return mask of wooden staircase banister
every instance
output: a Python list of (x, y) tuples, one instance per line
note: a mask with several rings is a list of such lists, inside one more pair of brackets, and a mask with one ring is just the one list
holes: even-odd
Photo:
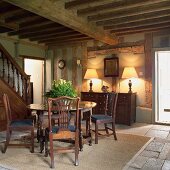
[(1, 43), (0, 45), (0, 78), (8, 84), (10, 88), (16, 92), (23, 100), (26, 104), (30, 104), (31, 99), (30, 88), (30, 75), (27, 75), (19, 65), (14, 59), (2, 45)]
[(2, 45), (1, 43), (0, 46), (0, 50), (5, 56), (6, 57), (7, 57), (9, 61), (13, 64), (20, 73), (21, 74), (26, 78), (26, 79), (30, 77), (30, 75), (27, 75), (19, 65), (11, 56), (8, 52)]

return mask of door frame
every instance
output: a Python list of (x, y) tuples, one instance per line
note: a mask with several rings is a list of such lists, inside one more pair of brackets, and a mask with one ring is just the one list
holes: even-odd
[[(42, 57), (31, 56), (23, 55), (18, 56), (21, 57), (23, 61), (23, 69), (25, 69), (25, 64), (24, 59), (40, 60), (44, 61), (44, 65), (43, 72), (44, 76), (43, 89), (43, 95), (45, 93), (45, 89), (46, 85), (45, 86), (46, 78), (46, 59)], [(44, 98), (42, 97), (43, 102), (44, 102)]]

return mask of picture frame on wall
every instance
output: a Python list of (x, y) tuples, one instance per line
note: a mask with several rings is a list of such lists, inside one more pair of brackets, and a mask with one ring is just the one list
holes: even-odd
[(119, 58), (117, 57), (113, 57), (109, 58), (104, 58), (104, 76), (107, 77), (118, 77), (119, 75)]

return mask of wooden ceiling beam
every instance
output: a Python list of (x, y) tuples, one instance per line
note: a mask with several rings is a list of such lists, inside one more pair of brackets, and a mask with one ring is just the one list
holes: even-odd
[(134, 32), (139, 30), (146, 31), (147, 30), (158, 29), (170, 27), (170, 22), (166, 22), (168, 23), (156, 24), (155, 24), (144, 26), (138, 26), (131, 28), (124, 28), (112, 30), (109, 32), (113, 33), (118, 34), (116, 33), (125, 32), (129, 32), (127, 31), (131, 32), (130, 31)]
[(17, 31), (19, 28), (17, 24), (13, 23), (6, 23), (4, 20), (0, 19), (0, 26), (2, 26), (9, 29), (11, 30), (9, 31), (13, 30)]
[(143, 5), (139, 7), (138, 8), (134, 7), (129, 8), (120, 10), (118, 11), (114, 11), (114, 10), (110, 12), (102, 13), (94, 15), (92, 15), (87, 17), (89, 22), (92, 21), (97, 21), (114, 18), (117, 17), (131, 16), (137, 14), (142, 14), (147, 12), (147, 13), (149, 12), (160, 11), (161, 8), (163, 10), (170, 9), (170, 1), (164, 2), (164, 1), (162, 2), (153, 4), (145, 6), (146, 5)]
[(17, 31), (9, 33), (9, 35), (17, 35), (17, 34), (21, 35), (25, 35), (35, 33), (40, 33), (46, 31), (53, 31), (51, 30), (55, 31), (59, 29), (64, 28), (63, 26), (56, 26), (55, 23), (52, 24), (46, 27), (44, 26), (43, 28), (42, 26), (38, 28), (34, 28), (22, 29), (24, 30), (20, 29)]
[(138, 46), (144, 45), (144, 41), (142, 40), (143, 41), (131, 42), (120, 43), (116, 45), (107, 45), (103, 46), (89, 47), (87, 49), (88, 52), (93, 51), (108, 50), (108, 49), (119, 48), (127, 47)]
[(101, 27), (97, 27), (94, 23), (89, 23), (85, 18), (79, 17), (76, 16), (74, 11), (65, 9), (65, 3), (64, 1), (38, 0), (20, 1), (22, 0), (5, 0), (5, 1), (13, 4), (32, 12), (49, 19), (53, 21), (77, 31), (88, 36), (98, 40), (105, 43), (110, 44), (117, 44), (118, 42), (118, 38), (117, 40), (116, 36), (112, 35), (108, 32), (105, 32)]
[[(113, 19), (112, 19), (101, 21), (96, 22), (96, 25), (99, 26), (104, 26), (113, 25), (114, 23), (118, 24), (132, 22), (136, 21), (140, 21), (148, 19), (161, 18), (159, 17), (169, 16), (170, 14), (170, 9), (166, 9), (168, 10), (162, 10), (154, 12), (146, 13), (142, 14), (138, 14), (130, 16), (120, 17), (116, 17)], [(159, 12), (159, 16), (158, 14)]]
[(9, 35), (15, 35), (19, 34), (22, 35), (34, 33), (37, 33), (45, 31), (57, 30), (58, 29), (64, 28), (64, 26), (59, 25), (59, 26), (55, 23), (51, 23), (51, 24), (43, 26), (41, 26), (34, 28), (36, 27), (24, 29), (20, 29), (17, 31), (9, 33)]
[(31, 41), (35, 41), (42, 40), (50, 38), (59, 37), (66, 37), (72, 35), (81, 35), (83, 34), (70, 30), (68, 31), (66, 33), (66, 31), (62, 33), (60, 31), (59, 33), (57, 32), (49, 34), (36, 36), (34, 38), (30, 38)]
[(88, 37), (86, 38), (79, 38), (68, 40), (62, 40), (56, 41), (45, 43), (46, 45), (50, 46), (58, 44), (68, 43), (71, 42), (69, 43), (77, 42), (81, 42), (86, 41), (93, 40), (93, 38)]
[(12, 9), (9, 11), (0, 12), (0, 13), (1, 18), (4, 18), (11, 17), (11, 16), (20, 14), (24, 11), (23, 10), (19, 8), (15, 8), (13, 9)]
[(83, 38), (81, 39), (86, 38), (90, 38), (84, 35), (81, 34), (77, 35), (70, 35), (68, 36), (54, 37), (42, 40), (37, 41), (40, 43), (47, 43), (53, 41), (60, 40), (64, 40), (62, 39), (67, 40), (75, 39), (79, 39)]
[(51, 30), (46, 30), (46, 29), (42, 31), (31, 33), (20, 35), (18, 36), (22, 39), (23, 38), (32, 38), (36, 36), (41, 35), (48, 34), (56, 32), (61, 32), (66, 30), (70, 30), (64, 27), (62, 28), (57, 28), (59, 29), (55, 28), (51, 28)]
[(140, 26), (144, 26), (156, 24), (160, 24), (170, 22), (170, 15), (168, 16), (163, 17), (152, 19), (153, 18), (149, 19), (148, 19), (140, 21), (131, 22), (129, 21), (128, 23), (118, 24), (108, 26), (104, 26), (104, 29), (106, 30), (110, 29), (108, 30), (114, 30), (124, 28), (124, 29), (127, 28), (132, 28), (138, 26), (138, 27)]
[(65, 9), (71, 9), (71, 8), (86, 4), (94, 2), (102, 1), (100, 0), (73, 0), (75, 1), (67, 2), (65, 4)]
[(170, 26), (166, 26), (164, 27), (160, 27), (162, 28), (156, 27), (157, 28), (152, 28), (138, 29), (129, 31), (117, 32), (116, 35), (120, 37), (121, 36), (133, 34), (140, 33), (144, 33), (153, 32), (154, 35), (154, 32), (160, 32), (160, 30), (163, 30), (164, 33), (164, 30), (168, 29), (169, 31), (170, 27)]
[(160, 2), (163, 0), (141, 0), (143, 1), (135, 0), (123, 0), (121, 1), (116, 1), (109, 3), (104, 4), (91, 7), (84, 8), (82, 9), (78, 9), (77, 11), (77, 15), (80, 16), (88, 15), (100, 12), (101, 14), (101, 11), (105, 11), (106, 13), (106, 11), (111, 9), (112, 11), (114, 8), (114, 12), (116, 10), (124, 9), (132, 7), (138, 7), (142, 5), (146, 5), (153, 4), (156, 2)]
[(42, 18), (40, 18), (40, 19), (27, 22), (23, 22), (19, 24), (20, 29), (23, 30), (21, 29), (35, 28), (41, 26), (47, 25), (53, 23), (52, 21)]
[(31, 21), (39, 18), (41, 17), (34, 14), (28, 13), (23, 13), (22, 15), (14, 16), (10, 17), (5, 19), (5, 22), (10, 23), (14, 22), (19, 23), (27, 21)]

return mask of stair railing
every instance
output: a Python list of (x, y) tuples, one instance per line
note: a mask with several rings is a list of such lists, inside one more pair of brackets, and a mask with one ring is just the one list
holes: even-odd
[(30, 75), (27, 75), (14, 59), (11, 56), (4, 47), (0, 44), (0, 78), (9, 85), (9, 87), (15, 91), (27, 104), (30, 104), (31, 99), (30, 96)]

